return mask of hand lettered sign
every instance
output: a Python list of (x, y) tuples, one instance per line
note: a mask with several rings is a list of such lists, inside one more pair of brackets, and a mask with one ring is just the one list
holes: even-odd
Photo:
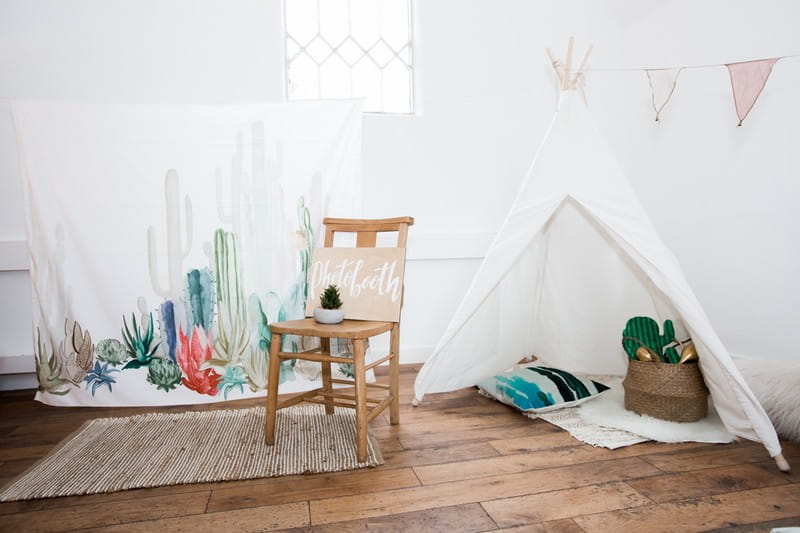
[(386, 321), (398, 321), (402, 302), (405, 249), (401, 248), (316, 248), (313, 254), (308, 276), (308, 296), (306, 308), (306, 316), (312, 316), (314, 308), (320, 307), (320, 294), (330, 285), (338, 286), (346, 318), (351, 319)]

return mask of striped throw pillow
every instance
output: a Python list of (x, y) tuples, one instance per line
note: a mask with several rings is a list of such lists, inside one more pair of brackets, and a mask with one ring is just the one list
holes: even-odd
[(484, 394), (506, 404), (527, 412), (543, 412), (569, 406), (573, 406), (596, 397), (599, 393), (608, 390), (607, 386), (595, 381), (578, 377), (567, 371), (541, 366), (524, 366), (479, 382), (478, 386)]

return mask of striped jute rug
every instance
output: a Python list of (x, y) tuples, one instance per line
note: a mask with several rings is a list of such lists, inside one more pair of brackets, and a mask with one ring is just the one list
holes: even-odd
[(113, 492), (129, 489), (169, 485), (259, 478), (296, 474), (330, 472), (380, 465), (383, 460), (376, 441), (369, 436), (367, 462), (357, 462), (355, 439), (355, 415), (352, 409), (336, 409), (334, 415), (326, 416), (322, 405), (299, 405), (279, 411), (276, 423), (276, 442), (274, 446), (264, 445), (265, 408), (148, 414), (122, 418), (102, 418), (89, 421), (23, 474), (0, 492), (0, 501), (7, 501), (62, 496)]

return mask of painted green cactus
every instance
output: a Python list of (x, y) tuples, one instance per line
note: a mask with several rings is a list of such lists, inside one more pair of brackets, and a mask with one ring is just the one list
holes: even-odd
[(154, 358), (160, 342), (154, 344), (154, 326), (152, 313), (149, 313), (149, 322), (146, 330), (141, 330), (137, 323), (135, 314), (132, 314), (132, 323), (133, 333), (129, 328), (124, 315), (122, 334), (127, 352), (131, 359), (122, 369), (134, 369), (149, 365)]
[(64, 395), (70, 392), (70, 381), (60, 378), (61, 370), (61, 363), (55, 355), (53, 351), (41, 337), (41, 332), (37, 326), (36, 333), (36, 348), (35, 352), (36, 372), (39, 385), (38, 390), (57, 395)]
[(166, 358), (154, 358), (149, 365), (148, 370), (147, 381), (157, 387), (157, 388), (166, 392), (176, 388), (181, 382), (181, 371), (179, 366), (172, 359)]
[(119, 340), (110, 338), (100, 341), (95, 348), (95, 354), (98, 360), (112, 364), (113, 366), (117, 366), (125, 362), (129, 357), (128, 351), (125, 347)]
[(630, 359), (636, 359), (635, 352), (641, 345), (639, 341), (661, 358), (663, 362), (675, 363), (679, 362), (679, 356), (674, 346), (669, 346), (675, 342), (674, 326), (671, 320), (665, 320), (663, 336), (660, 332), (658, 323), (650, 317), (634, 317), (629, 319), (623, 332), (623, 346)]
[(215, 231), (214, 246), (214, 268), (216, 279), (216, 297), (218, 309), (217, 336), (214, 346), (214, 357), (205, 363), (206, 367), (224, 368), (230, 365), (237, 366), (248, 347), (249, 335), (241, 270), (238, 255), (238, 246), (235, 234), (219, 229)]

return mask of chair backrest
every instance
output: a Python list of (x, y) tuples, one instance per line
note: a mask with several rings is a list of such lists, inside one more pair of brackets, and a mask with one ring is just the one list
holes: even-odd
[(408, 227), (414, 224), (414, 217), (398, 217), (382, 219), (356, 219), (334, 218), (324, 218), (325, 232), (324, 247), (333, 247), (335, 233), (356, 233), (356, 247), (376, 247), (378, 233), (391, 232), (397, 232), (397, 248), (405, 248), (407, 239)]
[[(356, 233), (356, 248), (371, 248), (376, 247), (378, 233), (397, 232), (396, 248), (406, 248), (408, 229), (414, 222), (414, 217), (397, 217), (382, 219), (356, 219), (334, 218), (324, 218), (325, 232), (324, 247), (333, 247), (335, 233)], [(401, 309), (404, 301), (404, 286), (401, 298)]]

